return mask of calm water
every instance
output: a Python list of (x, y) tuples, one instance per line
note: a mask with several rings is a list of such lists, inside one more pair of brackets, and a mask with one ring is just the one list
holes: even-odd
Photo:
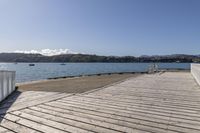
[[(82, 75), (93, 74), (102, 73), (123, 72), (142, 72), (147, 71), (148, 67), (151, 63), (68, 63), (65, 65), (60, 65), (60, 63), (35, 63), (35, 66), (30, 67), (28, 63), (20, 63), (16, 64), (10, 63), (0, 63), (0, 69), (3, 70), (12, 70), (16, 71), (16, 79), (18, 83), (38, 80), (56, 77), (63, 76), (73, 76)], [(167, 68), (172, 69), (176, 68), (185, 69), (190, 69), (190, 64), (188, 63), (160, 63), (158, 64), (159, 68)]]

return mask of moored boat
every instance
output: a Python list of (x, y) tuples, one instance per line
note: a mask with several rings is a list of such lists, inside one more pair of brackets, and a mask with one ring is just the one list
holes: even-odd
[(35, 64), (29, 64), (29, 66), (35, 66)]

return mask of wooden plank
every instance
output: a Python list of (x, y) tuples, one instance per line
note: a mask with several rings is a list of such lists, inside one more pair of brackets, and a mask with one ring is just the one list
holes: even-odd
[(139, 99), (133, 99), (131, 100), (123, 98), (124, 97), (119, 98), (115, 97), (109, 98), (101, 96), (97, 97), (99, 96), (93, 96), (89, 95), (91, 96), (80, 95), (79, 97), (83, 97), (90, 98), (96, 100), (94, 99), (98, 99), (102, 100), (106, 102), (112, 102), (110, 103), (114, 102), (115, 104), (115, 102), (123, 106), (132, 106), (132, 104), (150, 105), (158, 106), (159, 107), (163, 107), (174, 108), (183, 109), (187, 110), (200, 111), (200, 106), (196, 105), (198, 106), (192, 106), (179, 103), (177, 103), (162, 101), (158, 102), (160, 101), (143, 100)]
[(82, 102), (90, 104), (91, 102), (95, 104), (109, 105), (111, 108), (111, 106), (114, 107), (118, 107), (122, 109), (132, 110), (130, 109), (135, 108), (149, 108), (163, 110), (178, 112), (182, 113), (199, 114), (200, 109), (193, 109), (193, 110), (189, 108), (179, 108), (175, 106), (169, 106), (155, 105), (151, 103), (152, 104), (133, 103), (130, 105), (126, 105), (126, 103), (123, 104), (123, 103), (112, 101), (104, 100), (100, 99), (96, 99), (92, 98), (93, 99), (82, 97), (71, 97), (67, 98), (61, 99), (61, 101), (72, 101), (77, 102), (84, 101)]
[(13, 100), (9, 100), (0, 107), (3, 108), (7, 108), (11, 106), (14, 107), (12, 106), (16, 106), (20, 104), (25, 104), (23, 103), (29, 102), (34, 100), (38, 101), (42, 98), (43, 100), (43, 98), (47, 98), (53, 96), (57, 94), (60, 94), (58, 93), (48, 93), (50, 92), (44, 93), (43, 91), (43, 94), (35, 95), (34, 96), (34, 92), (31, 96), (27, 96), (26, 98), (22, 98), (18, 99), (18, 97), (15, 102), (15, 100), (11, 101)]
[(194, 104), (190, 102), (184, 102), (164, 100), (158, 100), (150, 98), (140, 97), (133, 97), (127, 96), (125, 97), (121, 95), (115, 96), (105, 95), (107, 96), (103, 95), (79, 95), (77, 96), (84, 97), (99, 99), (111, 101), (114, 101), (125, 104), (140, 103), (153, 104), (170, 105), (174, 106), (178, 107), (177, 106), (189, 108), (193, 108), (200, 109), (200, 105), (197, 103), (198, 104)]
[[(105, 107), (113, 110), (115, 109), (119, 111), (119, 110), (122, 111), (126, 110), (131, 112), (135, 112), (133, 111), (135, 108), (143, 110), (151, 110), (148, 108), (152, 108), (151, 106), (144, 108), (142, 106), (138, 105), (138, 107), (136, 106), (132, 107), (134, 108), (124, 107), (125, 108), (121, 107), (120, 109), (119, 105), (120, 107), (119, 103), (117, 106), (117, 104), (113, 106), (114, 105), (108, 105), (106, 102), (104, 105), (104, 103), (100, 101), (100, 102), (96, 104), (92, 104), (96, 102), (95, 101), (85, 102), (86, 100), (83, 101), (87, 104), (90, 104), (91, 106), (91, 104), (98, 107), (102, 107), (102, 109), (105, 109)], [(194, 120), (193, 118), (194, 116), (192, 116), (195, 115), (195, 120), (196, 119), (199, 119), (200, 117), (200, 116), (197, 112), (197, 114), (192, 114), (194, 115), (190, 114), (192, 113), (190, 112), (185, 113), (181, 112), (181, 115), (183, 115), (183, 117), (187, 116), (191, 117), (192, 120)], [(187, 127), (187, 128), (194, 127), (194, 129), (200, 130), (200, 122), (196, 122), (197, 126), (196, 124), (195, 126), (191, 124), (188, 126)], [(179, 120), (172, 118), (172, 119), (176, 120), (173, 122), (181, 123), (181, 124), (178, 125), (184, 125), (186, 124), (182, 124), (182, 122), (185, 120), (180, 120), (179, 118)], [(175, 116), (178, 114), (179, 116), (180, 114), (180, 112), (172, 111)], [(156, 109), (156, 111), (160, 111), (160, 112), (164, 110)], [(77, 102), (81, 100), (76, 100), (78, 101), (74, 101)], [(74, 104), (73, 101), (72, 104)], [(69, 103), (69, 98), (68, 101)], [(163, 109), (166, 110), (168, 109)], [(165, 124), (167, 124), (166, 122)], [(197, 117), (199, 118), (196, 118)], [(194, 122), (193, 123), (194, 125)]]
[[(166, 117), (164, 120), (163, 118), (156, 115), (152, 116), (153, 115), (143, 114), (138, 114), (126, 116), (122, 116), (114, 114), (111, 111), (110, 113), (106, 112), (99, 111), (93, 110), (85, 110), (81, 108), (72, 108), (65, 106), (60, 107), (60, 108), (57, 106), (51, 106), (39, 105), (39, 108), (53, 110), (57, 112), (71, 114), (69, 113), (73, 113), (73, 115), (77, 115), (81, 117), (85, 117), (91, 119), (96, 119), (102, 121), (113, 123), (124, 126), (126, 126), (139, 129), (134, 123), (138, 123), (139, 120), (139, 122), (145, 124), (141, 121), (143, 120), (147, 121), (146, 124), (149, 124), (147, 123), (149, 120), (150, 124), (148, 125), (143, 125), (143, 128), (140, 129), (141, 130), (147, 129), (153, 131), (158, 130), (162, 124), (162, 123), (168, 125), (173, 125), (173, 127), (170, 128), (172, 132), (173, 131), (180, 131), (186, 128), (191, 128), (198, 129), (199, 127), (198, 123), (192, 123), (190, 120), (188, 124), (188, 121), (177, 122), (175, 119), (173, 122), (173, 118), (171, 121), (169, 121), (170, 117)], [(36, 109), (34, 108), (39, 109), (35, 107), (34, 107), (31, 108)], [(179, 130), (177, 129), (174, 128), (179, 128)], [(156, 124), (153, 123), (157, 123), (157, 127)], [(174, 123), (178, 123), (176, 124), (174, 125)], [(160, 124), (160, 125), (158, 124), (159, 122)], [(197, 131), (199, 130), (194, 130)]]
[(50, 97), (44, 97), (38, 100), (28, 101), (24, 103), (20, 104), (16, 105), (18, 106), (14, 106), (11, 108), (9, 108), (9, 111), (7, 108), (3, 109), (0, 110), (0, 114), (4, 114), (4, 113), (18, 110), (32, 106), (36, 105), (50, 101), (56, 100), (59, 99), (73, 95), (74, 94), (59, 93), (61, 94), (57, 94)]
[(18, 92), (13, 92), (15, 93), (11, 95), (8, 100), (5, 101), (8, 102), (13, 102), (17, 100), (23, 99), (28, 97), (32, 97), (39, 94), (45, 94), (45, 92), (37, 91), (32, 91), (20, 92), (16, 91)]
[(189, 99), (182, 97), (181, 99), (167, 96), (166, 95), (162, 95), (152, 96), (147, 94), (143, 95), (145, 94), (138, 95), (136, 94), (122, 93), (109, 92), (105, 92), (103, 93), (99, 93), (102, 95), (105, 93), (106, 94), (114, 95), (112, 96), (121, 95), (129, 97), (134, 97), (145, 98), (154, 99), (161, 100), (172, 101), (176, 101), (180, 102), (182, 101), (187, 103), (187, 102), (191, 103), (198, 104), (200, 103), (200, 100), (198, 99), (194, 99), (196, 100)]
[(122, 111), (124, 110), (130, 112), (132, 112), (136, 110), (145, 110), (149, 111), (162, 113), (169, 114), (173, 114), (179, 116), (185, 116), (189, 117), (196, 118), (200, 119), (200, 115), (198, 113), (196, 114), (192, 113), (194, 114), (191, 113), (179, 112), (172, 110), (158, 109), (151, 107), (147, 108), (149, 107), (135, 106), (132, 108), (125, 107), (127, 108), (125, 108), (117, 106), (108, 105), (99, 103), (97, 104), (94, 103), (96, 102), (90, 103), (92, 102), (84, 102), (86, 101), (79, 103), (77, 101), (73, 100), (68, 99), (70, 100), (58, 100), (58, 102), (67, 103), (81, 105), (91, 107), (96, 107), (94, 106), (98, 107), (107, 108), (114, 110), (122, 110)]
[(74, 115), (61, 113), (49, 110), (35, 108), (34, 107), (30, 108), (35, 110), (26, 109), (21, 111), (27, 113), (41, 117), (51, 120), (53, 120), (64, 123), (65, 124), (70, 124), (79, 128), (84, 128), (82, 129), (90, 130), (96, 132), (108, 133), (119, 132), (125, 132), (130, 133), (135, 131), (137, 130), (132, 129), (127, 127), (121, 126), (116, 125), (104, 122), (95, 120), (82, 117), (79, 117)]
[(39, 133), (39, 131), (35, 130), (32, 129), (24, 126), (16, 123), (3, 118), (2, 119), (0, 123), (0, 127), (1, 126), (8, 129), (16, 132), (25, 133)]
[(33, 121), (23, 118), (20, 117), (15, 115), (10, 114), (6, 114), (4, 117), (4, 118), (14, 122), (18, 124), (19, 124), (29, 127), (33, 129), (38, 130), (42, 132), (49, 133), (67, 133), (63, 131), (58, 129), (52, 128), (54, 127), (47, 126), (43, 124)]
[[(159, 122), (165, 122), (167, 121), (168, 123), (175, 123), (173, 122), (185, 123), (189, 125), (189, 126), (192, 125), (199, 125), (199, 121), (196, 121), (192, 119), (185, 119), (174, 116), (170, 116), (165, 114), (158, 114), (149, 112), (139, 111), (135, 111), (130, 114), (124, 115), (123, 115), (120, 113), (116, 114), (114, 111), (112, 115), (114, 117), (116, 116), (114, 115), (131, 118), (133, 117), (134, 120), (135, 116), (137, 119), (137, 116), (146, 117), (146, 119), (148, 119), (152, 121)], [(94, 115), (96, 114), (103, 113), (108, 115), (109, 113), (109, 115), (113, 112), (109, 112), (105, 110), (104, 111), (100, 110), (96, 111), (95, 109), (91, 108), (88, 109), (80, 107), (72, 106), (68, 105), (70, 106), (64, 106), (60, 107), (59, 105), (47, 105), (49, 106), (43, 105), (39, 105), (39, 107), (44, 108), (49, 108), (48, 106), (55, 108), (62, 109), (66, 109), (72, 111), (85, 113), (89, 112)], [(54, 109), (50, 108), (53, 110), (56, 110)], [(170, 122), (169, 122), (169, 118), (170, 118)]]
[(25, 102), (20, 103), (22, 104), (17, 104), (15, 107), (14, 105), (12, 106), (8, 105), (8, 107), (1, 108), (0, 110), (0, 114), (4, 114), (8, 112), (19, 110), (25, 108), (36, 105), (50, 101), (56, 100), (62, 98), (73, 95), (73, 94), (72, 94), (61, 93), (54, 95), (50, 97), (49, 96), (41, 98), (42, 99), (37, 100), (33, 100)]
[(69, 132), (83, 133), (87, 133), (91, 132), (80, 128), (78, 128), (65, 124), (51, 120), (44, 118), (33, 115), (19, 111), (14, 111), (16, 112), (11, 112), (11, 114), (21, 117), (21, 118), (31, 120), (39, 123), (39, 124), (48, 126), (53, 128), (58, 129), (62, 131)]
[[(169, 118), (171, 117), (169, 114), (168, 118), (168, 122), (167, 123), (163, 123), (160, 121), (155, 121), (155, 119), (154, 118), (148, 119), (146, 119), (147, 116), (145, 111), (143, 114), (144, 116), (145, 114), (145, 116), (141, 118), (141, 116), (138, 117), (138, 115), (134, 115), (134, 112), (121, 111), (117, 110), (113, 110), (104, 108), (100, 108), (99, 106), (92, 107), (88, 107), (84, 105), (85, 106), (77, 105), (76, 107), (76, 104), (60, 104), (57, 102), (55, 103), (46, 103), (46, 105), (51, 105), (56, 107), (65, 108), (68, 106), (75, 107), (80, 109), (84, 109), (88, 111), (88, 110), (97, 112), (101, 112), (102, 113), (115, 115), (114, 118), (118, 118), (116, 117), (122, 118), (122, 120), (127, 120), (128, 118), (132, 118), (131, 122), (134, 122), (138, 124), (143, 124), (143, 125), (156, 127), (157, 130), (161, 128), (161, 129), (165, 129), (167, 128), (166, 126), (171, 123), (169, 123)], [(194, 126), (195, 128), (193, 129), (192, 129), (189, 131), (196, 130), (194, 131), (198, 131), (200, 130), (196, 129), (197, 128), (199, 128), (199, 124), (198, 126)], [(180, 124), (184, 125), (184, 123), (182, 124), (183, 123), (178, 123), (178, 124), (182, 125)], [(180, 127), (179, 131), (183, 130)], [(174, 123), (176, 122), (172, 122), (172, 126)], [(185, 129), (188, 129), (186, 128), (182, 127)], [(151, 114), (148, 115), (151, 116)], [(173, 132), (173, 129), (172, 130)]]
[(14, 133), (14, 132), (5, 128), (0, 126), (0, 133)]
[[(168, 91), (179, 92), (194, 93), (196, 92), (198, 94), (200, 93), (199, 86), (195, 87), (188, 86), (190, 87), (188, 88), (183, 89), (182, 87), (178, 86), (179, 87), (175, 89), (167, 86), (168, 87), (151, 87), (153, 88), (147, 87), (141, 87), (136, 85), (138, 84), (130, 85), (121, 85), (121, 84), (117, 86), (111, 86), (114, 88), (118, 89), (123, 88), (125, 90), (129, 90), (131, 87), (131, 90), (136, 90), (136, 89), (140, 90), (151, 91), (151, 90), (155, 91), (159, 90), (157, 91)], [(188, 89), (191, 88), (193, 89)], [(110, 88), (111, 90), (111, 87)]]
[[(134, 101), (144, 103), (153, 103), (158, 104), (156, 103), (165, 104), (173, 105), (171, 104), (178, 106), (184, 106), (190, 108), (200, 108), (199, 103), (186, 102), (180, 101), (171, 100), (165, 99), (160, 99), (145, 97), (138, 97), (134, 96), (136, 97), (126, 96), (125, 97), (122, 95), (117, 95), (113, 96), (107, 95), (106, 96), (102, 95), (88, 95), (89, 97), (93, 96), (100, 99), (104, 99), (104, 98), (108, 100), (122, 102), (129, 104), (132, 104), (132, 101), (134, 104)], [(82, 95), (85, 96), (87, 95)]]
[(146, 113), (151, 114), (163, 116), (172, 117), (182, 119), (197, 121), (199, 121), (199, 118), (187, 116), (179, 115), (171, 113), (168, 113), (156, 111), (147, 110), (139, 109), (134, 109), (134, 111), (121, 110), (117, 109), (110, 108), (106, 107), (96, 106), (91, 106), (87, 104), (83, 104), (71, 103), (67, 103), (54, 102), (50, 103), (45, 103), (45, 105), (57, 105), (55, 104), (62, 106), (78, 107), (80, 107), (86, 109), (93, 109), (97, 111), (100, 111), (98, 110), (104, 111), (108, 110), (112, 112), (117, 112), (118, 114), (120, 113), (122, 115), (130, 114), (130, 115), (134, 112), (140, 112), (146, 114)]
[(174, 90), (170, 89), (172, 90), (166, 89), (167, 90), (161, 89), (153, 89), (141, 88), (129, 87), (131, 88), (125, 87), (113, 87), (111, 90), (111, 88), (108, 90), (103, 91), (103, 92), (107, 91), (109, 92), (117, 90), (115, 89), (119, 90), (116, 92), (127, 92), (125, 91), (132, 93), (146, 93), (157, 94), (161, 94), (159, 93), (173, 96), (175, 95), (179, 97), (186, 96), (192, 98), (199, 98), (200, 93), (195, 91), (190, 91), (178, 90)]
[[(130, 123), (123, 120), (117, 119), (108, 118), (100, 116), (99, 117), (96, 115), (90, 115), (90, 116), (86, 113), (82, 113), (83, 115), (81, 116), (80, 114), (79, 116), (85, 118), (92, 120), (94, 119), (95, 120), (101, 121), (108, 124), (108, 126), (113, 124), (116, 125), (121, 125), (123, 128), (123, 126), (127, 128), (128, 129), (127, 127), (132, 128), (132, 132), (156, 132), (165, 133), (166, 131), (165, 129), (161, 129), (150, 126), (147, 126), (143, 125), (142, 128), (138, 128), (138, 123)], [(73, 112), (74, 117), (75, 116), (77, 116), (79, 115), (75, 115), (78, 113)], [(67, 112), (63, 112), (60, 114), (68, 114)], [(114, 128), (117, 126), (112, 126), (110, 127)], [(57, 114), (59, 114), (59, 111), (56, 111)], [(91, 121), (91, 124), (93, 124), (95, 123)], [(54, 108), (56, 110), (60, 108)], [(129, 132), (127, 129), (125, 132)], [(101, 124), (98, 126), (102, 126), (102, 124)], [(124, 130), (122, 129), (124, 128), (120, 129), (120, 130)], [(32, 108), (34, 108), (33, 106)], [(44, 109), (43, 110), (44, 112)]]
[[(86, 109), (77, 107), (73, 107), (67, 106), (59, 107), (59, 105), (55, 106), (51, 105), (38, 105), (38, 107), (46, 109), (50, 109), (56, 111), (61, 111), (63, 108), (67, 113), (67, 110), (72, 112), (76, 112), (88, 114), (88, 113), (92, 115), (96, 115), (106, 117), (108, 116), (112, 118), (119, 117), (124, 117), (126, 118), (126, 122), (130, 117), (131, 119), (138, 118), (138, 116), (143, 117), (145, 117), (145, 120), (148, 120), (156, 122), (161, 122), (165, 123), (165, 122), (170, 123), (177, 122), (188, 124), (189, 126), (192, 125), (199, 125), (199, 122), (197, 121), (189, 120), (185, 119), (175, 118), (165, 115), (160, 115), (147, 113), (139, 112), (134, 112), (131, 114), (126, 115), (122, 115), (119, 113), (116, 117), (116, 113), (111, 114), (111, 112), (103, 111), (97, 111), (91, 108), (92, 109)], [(170, 122), (169, 122), (169, 118), (170, 118)]]
[(64, 98), (60, 100), (72, 100), (85, 101), (89, 102), (93, 101), (98, 103), (98, 102), (107, 104), (110, 105), (108, 104), (115, 105), (125, 107), (143, 106), (150, 107), (148, 106), (153, 106), (155, 108), (161, 108), (180, 111), (186, 112), (197, 113), (200, 111), (200, 108), (195, 108), (194, 106), (194, 108), (190, 106), (191, 107), (186, 106), (188, 107), (181, 106), (170, 104), (159, 103), (155, 103), (151, 101), (145, 102), (141, 102), (141, 99), (140, 102), (135, 101), (131, 100), (129, 102), (125, 102), (121, 101), (121, 99), (114, 100), (114, 98), (107, 99), (105, 98), (88, 97), (83, 96), (72, 96), (74, 97)]
[(60, 93), (56, 92), (58, 93), (54, 92), (53, 93), (51, 92), (44, 92), (40, 94), (36, 94), (36, 96), (33, 92), (33, 94), (29, 96), (25, 96), (24, 98), (17, 99), (17, 101), (15, 102), (20, 103), (21, 102), (34, 100), (39, 99), (44, 97), (48, 97), (49, 95), (49, 97)]

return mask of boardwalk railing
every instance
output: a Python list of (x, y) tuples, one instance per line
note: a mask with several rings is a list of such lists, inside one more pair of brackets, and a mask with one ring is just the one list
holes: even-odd
[(4, 100), (5, 98), (15, 90), (15, 72), (13, 71), (0, 71), (0, 101)]
[(193, 76), (200, 86), (200, 64), (191, 64), (191, 72)]
[(148, 73), (153, 73), (158, 72), (158, 65), (156, 64), (153, 64), (149, 65), (148, 69)]

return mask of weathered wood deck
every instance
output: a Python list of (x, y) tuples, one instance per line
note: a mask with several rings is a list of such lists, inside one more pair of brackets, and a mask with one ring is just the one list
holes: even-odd
[(33, 92), (33, 91), (21, 93), (17, 92), (4, 102), (0, 107), (1, 120), (0, 123), (0, 132), (6, 133), (15, 132), (25, 133), (42, 132), (50, 133), (71, 132), (76, 132), (80, 133), (89, 132), (94, 132), (111, 133), (115, 132), (140, 133), (146, 132), (155, 133), (196, 133), (200, 132), (200, 88), (189, 72), (167, 72), (162, 74), (144, 75), (130, 79), (115, 85), (82, 94), (68, 94), (52, 92)]

